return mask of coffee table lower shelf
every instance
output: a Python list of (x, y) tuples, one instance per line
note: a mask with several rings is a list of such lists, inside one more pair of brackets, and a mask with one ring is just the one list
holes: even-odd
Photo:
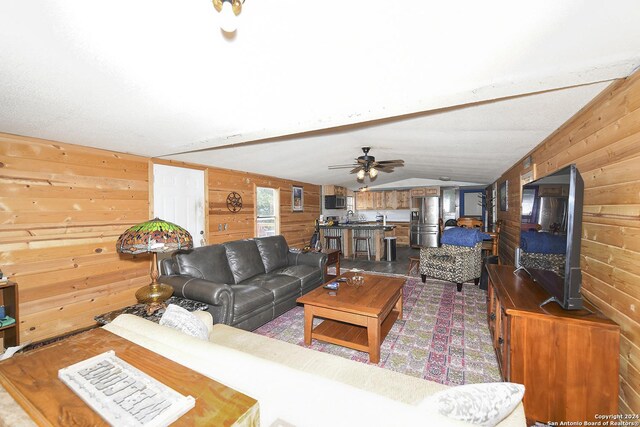
[[(368, 327), (356, 325), (329, 319), (325, 319), (316, 327), (312, 331), (311, 338), (357, 350), (367, 352), (370, 350), (368, 333)], [(394, 309), (381, 324), (380, 331), (380, 342), (384, 341), (393, 325), (399, 316), (399, 312)]]

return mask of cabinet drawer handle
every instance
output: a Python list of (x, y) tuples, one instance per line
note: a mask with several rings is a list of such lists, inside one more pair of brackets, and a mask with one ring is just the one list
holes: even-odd
[(496, 315), (493, 311), (490, 315), (490, 319), (493, 320), (497, 319), (496, 318)]

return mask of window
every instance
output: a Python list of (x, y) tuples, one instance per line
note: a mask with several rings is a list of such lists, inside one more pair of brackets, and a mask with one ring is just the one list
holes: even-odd
[(257, 215), (256, 222), (256, 236), (258, 237), (273, 236), (279, 234), (279, 191), (272, 188), (260, 187), (256, 187), (256, 211)]
[(354, 197), (352, 196), (347, 196), (346, 199), (346, 206), (347, 210), (351, 210), (352, 212), (355, 210), (354, 207)]

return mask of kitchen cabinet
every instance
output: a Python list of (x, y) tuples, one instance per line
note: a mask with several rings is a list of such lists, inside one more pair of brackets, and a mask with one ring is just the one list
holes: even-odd
[(410, 196), (413, 197), (424, 197), (425, 195), (425, 189), (423, 188), (414, 188), (410, 189)]
[(409, 209), (410, 207), (410, 191), (408, 190), (399, 190), (395, 192), (396, 194), (396, 209)]
[(335, 196), (346, 197), (346, 193), (347, 191), (345, 187), (338, 186), (332, 185), (323, 185), (322, 187), (323, 195), (326, 196)]
[(410, 241), (410, 237), (409, 233), (410, 229), (410, 224), (406, 222), (395, 222), (393, 223), (387, 223), (396, 226), (395, 230), (396, 242), (397, 246), (405, 246), (405, 247), (409, 246)]
[(383, 209), (388, 210), (396, 209), (397, 203), (397, 191), (393, 190), (394, 191), (386, 191), (382, 192), (383, 194), (384, 201), (383, 205)]
[(366, 192), (365, 195), (365, 209), (371, 210), (374, 209), (374, 194), (370, 192)]
[(374, 210), (374, 193), (370, 192), (357, 192), (356, 195), (356, 210)]
[(420, 197), (439, 196), (440, 194), (440, 187), (438, 186), (433, 186), (435, 187), (430, 187), (412, 188), (410, 191), (410, 196), (413, 197)]
[(355, 193), (355, 206), (356, 210), (385, 210), (406, 209), (410, 208), (410, 190), (389, 190), (387, 191), (382, 191), (360, 192)]
[(384, 192), (372, 192), (373, 196), (373, 208), (377, 210), (384, 210), (385, 208), (385, 197)]

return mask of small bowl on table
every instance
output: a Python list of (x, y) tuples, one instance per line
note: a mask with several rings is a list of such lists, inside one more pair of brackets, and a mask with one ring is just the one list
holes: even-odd
[(352, 286), (353, 287), (358, 288), (364, 285), (365, 280), (364, 276), (360, 275), (355, 275), (350, 277), (349, 277), (346, 282), (348, 286)]

